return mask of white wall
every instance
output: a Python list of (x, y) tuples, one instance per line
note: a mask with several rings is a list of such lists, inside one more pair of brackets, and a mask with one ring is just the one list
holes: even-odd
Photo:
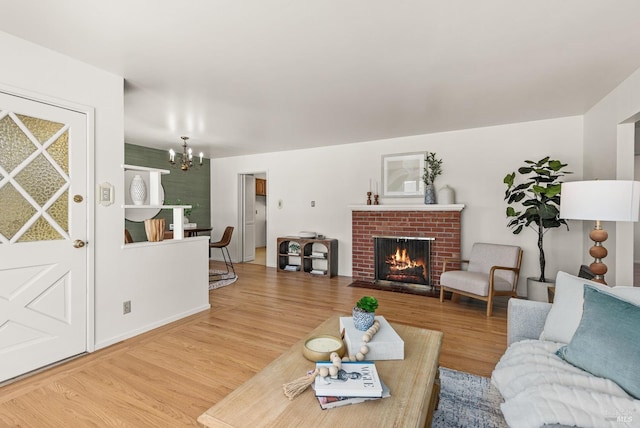
[[(207, 277), (207, 242), (202, 240), (184, 245), (166, 245), (149, 250), (139, 249), (122, 250), (124, 223), (123, 197), (124, 175), (121, 166), (124, 162), (123, 78), (101, 70), (4, 33), (0, 32), (0, 49), (3, 65), (0, 69), (0, 85), (17, 88), (17, 92), (26, 91), (95, 108), (95, 165), (88, 166), (96, 183), (109, 182), (115, 185), (115, 203), (108, 207), (95, 207), (94, 225), (95, 235), (87, 239), (95, 257), (94, 277), (90, 285), (95, 296), (95, 342), (97, 349), (185, 315), (208, 307)], [(122, 315), (122, 302), (126, 300), (132, 300), (132, 314)], [(172, 272), (182, 263), (189, 263), (190, 270), (181, 270), (180, 279)], [(89, 194), (86, 199), (90, 205), (94, 202), (94, 194)], [(182, 259), (190, 255), (192, 260)]]
[[(212, 159), (212, 226), (220, 231), (228, 224), (237, 225), (237, 174), (260, 170), (268, 171), (268, 212), (267, 265), (276, 266), (276, 237), (295, 234), (303, 230), (313, 230), (339, 240), (339, 275), (351, 276), (351, 212), (348, 205), (365, 203), (370, 179), (381, 181), (381, 155), (386, 154), (434, 150), (443, 160), (444, 173), (435, 181), (438, 189), (447, 184), (456, 190), (456, 202), (467, 205), (462, 213), (462, 251), (464, 256), (469, 252), (473, 242), (480, 241), (521, 245), (525, 251), (519, 293), (526, 294), (525, 277), (539, 275), (536, 234), (532, 231), (525, 231), (520, 235), (513, 235), (506, 226), (503, 177), (518, 168), (525, 159), (538, 160), (548, 155), (568, 163), (576, 180), (581, 177), (583, 124), (581, 116), (408, 137), (320, 148), (217, 159)], [(559, 269), (577, 274), (581, 262), (582, 230), (580, 223), (569, 231), (557, 229), (551, 230), (545, 237), (547, 265), (546, 276), (552, 278)], [(422, 203), (422, 198), (407, 199), (382, 199), (381, 204)], [(237, 240), (230, 249), (238, 260)], [(309, 206), (312, 200), (316, 201), (316, 208)], [(278, 200), (282, 200), (282, 209), (278, 208)]]
[[(634, 122), (638, 120), (640, 109), (640, 70), (636, 70), (633, 74), (607, 95), (584, 115), (584, 179), (634, 179)], [(616, 223), (606, 222), (602, 225), (609, 233), (609, 238), (604, 244), (610, 253), (604, 261), (610, 269), (607, 275), (608, 282), (620, 285), (629, 285), (633, 283), (633, 223)], [(588, 264), (592, 260), (585, 249), (583, 259)], [(592, 244), (585, 236), (584, 245), (587, 249)]]

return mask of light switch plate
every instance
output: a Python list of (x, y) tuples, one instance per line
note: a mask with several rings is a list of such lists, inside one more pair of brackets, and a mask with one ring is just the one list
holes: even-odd
[(114, 203), (114, 186), (107, 182), (105, 182), (98, 185), (97, 194), (97, 200), (100, 205), (104, 206), (108, 206)]

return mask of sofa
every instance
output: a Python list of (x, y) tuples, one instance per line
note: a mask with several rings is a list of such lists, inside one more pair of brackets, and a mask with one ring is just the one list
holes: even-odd
[(504, 401), (500, 406), (507, 424), (511, 427), (570, 426), (589, 427), (640, 427), (640, 329), (640, 287), (610, 287), (570, 275), (560, 271), (556, 279), (554, 304), (510, 298), (508, 305), (507, 349), (492, 374), (491, 383), (500, 393)]

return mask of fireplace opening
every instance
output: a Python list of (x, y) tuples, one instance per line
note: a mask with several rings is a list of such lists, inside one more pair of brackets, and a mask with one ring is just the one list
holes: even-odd
[(415, 284), (431, 286), (430, 253), (430, 244), (435, 238), (374, 236), (374, 248), (375, 282), (385, 284), (392, 283)]

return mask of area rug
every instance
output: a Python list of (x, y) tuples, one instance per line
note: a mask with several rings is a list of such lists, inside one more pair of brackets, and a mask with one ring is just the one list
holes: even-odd
[(432, 427), (437, 428), (465, 428), (469, 427), (480, 428), (502, 428), (507, 426), (499, 407), (502, 401), (500, 394), (490, 383), (490, 379), (464, 372), (444, 368), (440, 368), (440, 374), (441, 388), (439, 405), (433, 416)]
[(209, 290), (213, 290), (219, 288), (229, 285), (237, 281), (238, 277), (233, 272), (225, 273), (225, 271), (213, 269), (209, 269)]
[(355, 281), (348, 286), (350, 287), (361, 288), (365, 288), (385, 291), (389, 291), (432, 297), (439, 297), (439, 292), (429, 286), (408, 284), (403, 285), (395, 284), (378, 284), (365, 281)]

